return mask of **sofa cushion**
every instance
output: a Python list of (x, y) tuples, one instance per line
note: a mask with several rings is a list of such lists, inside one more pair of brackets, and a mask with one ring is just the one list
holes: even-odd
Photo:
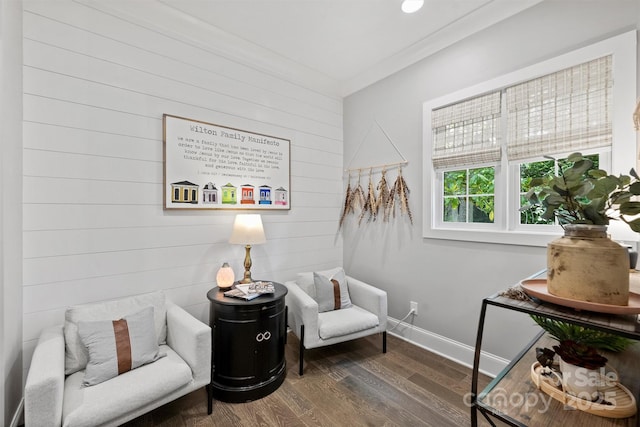
[(148, 364), (91, 387), (84, 387), (82, 383), (84, 375), (84, 371), (77, 372), (67, 377), (64, 384), (63, 419), (63, 426), (94, 426), (101, 425), (147, 405), (170, 394), (176, 390), (188, 384), (192, 379), (191, 369), (173, 350), (166, 345), (162, 345), (159, 350), (168, 355), (153, 363)]
[(154, 324), (154, 308), (150, 306), (116, 320), (94, 321), (82, 321), (78, 323), (78, 332), (82, 343), (88, 349), (89, 359), (86, 367), (83, 386), (92, 386), (156, 360), (165, 354), (160, 354)]
[(65, 342), (65, 374), (69, 375), (85, 368), (88, 361), (88, 352), (86, 348), (81, 342), (78, 333), (78, 322), (83, 321), (111, 320), (121, 318), (149, 306), (154, 307), (154, 321), (158, 344), (164, 344), (166, 340), (166, 302), (164, 293), (160, 291), (116, 300), (98, 303), (73, 306), (68, 308), (65, 313), (65, 324), (64, 328)]
[[(303, 272), (297, 274), (296, 283), (301, 289), (315, 300), (316, 298), (316, 294), (314, 280), (314, 272)], [(342, 267), (334, 268), (322, 271), (318, 271), (317, 273), (329, 278), (334, 277), (332, 276), (340, 271), (344, 271)]]
[(331, 277), (329, 277), (313, 272), (316, 298), (315, 299), (318, 304), (318, 311), (322, 312), (347, 308), (352, 305), (349, 295), (346, 278), (342, 268)]
[(342, 336), (358, 332), (375, 327), (379, 325), (379, 320), (377, 316), (353, 304), (350, 308), (324, 312), (318, 314), (318, 331), (320, 338), (325, 340), (330, 338)]

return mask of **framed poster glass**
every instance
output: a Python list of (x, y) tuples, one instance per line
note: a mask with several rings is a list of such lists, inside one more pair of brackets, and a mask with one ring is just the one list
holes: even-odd
[(290, 209), (290, 140), (166, 114), (163, 118), (164, 167), (164, 209), (238, 209), (261, 210)]

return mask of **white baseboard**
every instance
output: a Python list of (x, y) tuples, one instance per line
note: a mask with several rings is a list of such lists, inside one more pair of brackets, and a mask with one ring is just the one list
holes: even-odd
[[(461, 343), (435, 333), (420, 328), (405, 322), (400, 321), (390, 317), (387, 319), (388, 325), (387, 332), (395, 336), (467, 367), (472, 368), (475, 351), (474, 347)], [(483, 374), (494, 377), (506, 367), (509, 361), (505, 359), (483, 351), (481, 353), (480, 370)]]

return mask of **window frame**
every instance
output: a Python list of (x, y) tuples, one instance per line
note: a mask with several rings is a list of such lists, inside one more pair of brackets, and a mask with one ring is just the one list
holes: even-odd
[[(636, 103), (636, 31), (631, 31), (550, 59), (462, 90), (423, 103), (423, 180), (425, 187), (423, 198), (423, 237), (427, 238), (534, 246), (545, 246), (548, 242), (562, 233), (561, 226), (523, 226), (519, 224), (519, 211), (513, 207), (519, 205), (519, 197), (514, 201), (514, 194), (519, 194), (519, 183), (514, 190), (516, 175), (514, 171), (522, 162), (535, 161), (533, 158), (509, 162), (506, 156), (504, 140), (501, 161), (492, 165), (496, 168), (495, 197), (495, 218), (493, 224), (464, 223), (446, 223), (442, 221), (442, 201), (441, 194), (443, 171), (486, 166), (493, 164), (468, 165), (439, 170), (434, 169), (432, 161), (432, 145), (431, 110), (489, 92), (498, 90), (607, 55), (612, 55), (613, 94), (612, 117), (613, 142), (610, 154), (610, 162), (602, 161), (601, 167), (614, 174), (628, 173), (629, 169), (637, 167), (636, 132), (633, 125), (632, 116)], [(618, 221), (611, 221), (609, 231), (616, 240), (638, 241), (640, 236)], [(545, 230), (531, 230), (530, 227), (543, 227)], [(636, 159), (631, 165), (628, 159)]]
[[(510, 181), (509, 208), (509, 212), (519, 212), (515, 215), (510, 216), (510, 221), (509, 228), (517, 232), (534, 233), (546, 232), (555, 234), (558, 229), (558, 225), (528, 224), (521, 224), (519, 211), (520, 205), (520, 165), (523, 163), (530, 163), (539, 161), (550, 160), (542, 156), (510, 162), (508, 178)], [(587, 155), (598, 154), (600, 169), (610, 170), (611, 161), (611, 150), (608, 148), (599, 148), (582, 151), (582, 155)], [(573, 153), (561, 153), (553, 156), (557, 159), (564, 159)]]
[[(442, 220), (442, 215), (444, 207), (444, 197), (434, 197), (433, 207), (438, 214), (434, 219), (439, 229), (448, 228), (466, 230), (473, 230), (475, 229), (487, 231), (498, 231), (502, 228), (502, 224), (494, 217), (494, 223), (446, 222)], [(475, 169), (490, 166), (495, 167), (494, 174), (496, 180), (494, 184), (494, 213), (499, 209), (504, 210), (499, 204), (503, 203), (504, 199), (499, 202), (496, 195), (501, 191), (502, 187), (498, 185), (499, 165), (492, 163), (480, 163), (473, 165), (467, 165), (456, 167), (451, 167), (438, 170), (435, 174), (435, 179), (437, 182), (435, 189), (441, 194), (444, 182), (444, 173), (450, 171)]]

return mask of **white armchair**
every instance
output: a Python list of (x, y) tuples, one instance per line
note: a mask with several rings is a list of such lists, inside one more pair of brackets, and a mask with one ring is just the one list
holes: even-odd
[[(319, 312), (318, 302), (314, 299), (313, 282), (313, 273), (300, 273), (295, 281), (289, 281), (284, 284), (289, 289), (285, 299), (288, 307), (288, 325), (299, 339), (299, 375), (303, 376), (304, 350), (335, 344), (378, 333), (382, 333), (382, 351), (386, 354), (387, 296), (386, 292), (349, 276), (346, 276), (349, 296), (353, 305), (347, 308), (323, 312)], [(323, 273), (329, 274), (335, 270)]]
[[(162, 292), (148, 294), (96, 304), (73, 307), (67, 310), (65, 324), (45, 329), (41, 335), (33, 355), (25, 387), (25, 427), (50, 426), (117, 426), (193, 391), (206, 386), (208, 394), (211, 377), (211, 331), (209, 326), (199, 321), (180, 307), (165, 299)], [(82, 367), (76, 372), (69, 373), (69, 346), (73, 345), (71, 335), (74, 321), (115, 320), (129, 314), (133, 309), (150, 305), (154, 307), (154, 326), (158, 332), (159, 351), (166, 356), (97, 384), (89, 386), (82, 385), (85, 371)], [(208, 410), (211, 414), (211, 403), (209, 399)]]

